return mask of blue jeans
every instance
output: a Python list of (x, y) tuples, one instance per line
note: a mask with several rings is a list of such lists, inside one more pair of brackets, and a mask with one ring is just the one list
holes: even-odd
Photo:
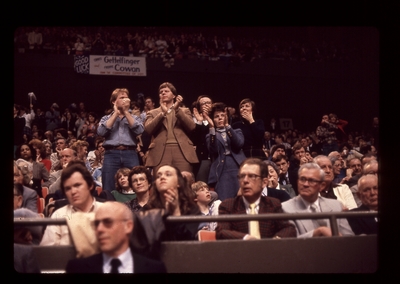
[(109, 150), (106, 150), (103, 163), (102, 170), (102, 182), (103, 190), (107, 190), (111, 192), (111, 191), (115, 189), (115, 175), (118, 170), (125, 167), (131, 169), (135, 166), (139, 166), (139, 161), (138, 156), (135, 150), (118, 150), (113, 149)]

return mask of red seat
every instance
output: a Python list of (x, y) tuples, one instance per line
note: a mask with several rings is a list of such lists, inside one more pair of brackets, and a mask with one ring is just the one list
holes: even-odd
[(199, 231), (198, 232), (198, 240), (201, 241), (216, 241), (216, 233), (215, 231), (201, 230)]
[(102, 191), (102, 187), (98, 186), (96, 186), (96, 189), (98, 196), (100, 195)]
[(43, 187), (42, 185), (42, 197), (45, 199), (49, 192), (49, 191), (48, 187)]
[(43, 213), (45, 206), (45, 199), (38, 196), (37, 199), (37, 203), (38, 213)]

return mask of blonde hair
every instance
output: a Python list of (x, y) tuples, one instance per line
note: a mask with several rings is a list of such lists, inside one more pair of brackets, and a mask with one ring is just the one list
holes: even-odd
[(201, 188), (206, 187), (208, 190), (209, 188), (209, 187), (206, 182), (200, 181), (196, 181), (198, 182), (193, 183), (191, 187), (194, 192), (196, 195), (197, 197), (197, 190), (198, 192)]
[(121, 92), (125, 92), (129, 98), (129, 93), (128, 89), (124, 88), (118, 88), (116, 89), (112, 92), (112, 94), (110, 98), (110, 102), (112, 106), (114, 102), (115, 102), (117, 98), (119, 93)]

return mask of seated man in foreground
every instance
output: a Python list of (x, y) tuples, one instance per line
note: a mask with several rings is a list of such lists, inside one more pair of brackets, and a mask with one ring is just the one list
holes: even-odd
[[(240, 165), (238, 178), (240, 185), (240, 190), (242, 195), (222, 201), (219, 207), (219, 215), (230, 214), (256, 214), (279, 213), (283, 213), (280, 201), (278, 199), (265, 196), (262, 196), (262, 191), (268, 182), (268, 167), (262, 160), (254, 158), (248, 158)], [(216, 231), (216, 239), (242, 239), (247, 240), (265, 238), (277, 238), (296, 237), (296, 232), (294, 226), (285, 220), (262, 220), (258, 221), (243, 221), (219, 222)]]
[[(298, 172), (298, 189), (299, 195), (287, 201), (282, 203), (283, 211), (287, 213), (301, 213), (336, 212), (342, 212), (342, 204), (337, 200), (323, 197), (319, 195), (320, 191), (325, 188), (325, 172), (315, 163), (306, 163), (301, 166)], [(330, 225), (327, 219), (298, 219), (293, 221), (296, 226), (297, 237), (302, 238), (324, 236), (332, 236)], [(342, 218), (337, 218), (339, 234), (342, 235), (354, 235), (346, 219)]]
[(94, 221), (96, 236), (101, 252), (86, 258), (77, 258), (69, 261), (66, 268), (66, 273), (166, 273), (166, 268), (162, 262), (148, 258), (134, 252), (129, 243), (130, 235), (134, 228), (133, 214), (128, 207), (122, 203), (114, 201), (108, 201), (103, 204), (95, 214), (95, 221)]
[[(103, 204), (101, 202), (97, 202), (95, 198), (92, 194), (95, 184), (91, 174), (82, 161), (75, 160), (70, 162), (67, 167), (63, 169), (60, 180), (61, 184), (61, 188), (70, 203), (56, 210), (51, 216), (51, 218), (67, 218), (68, 226), (62, 225), (51, 225), (47, 226), (42, 239), (40, 245), (68, 245), (72, 244), (70, 237), (70, 233), (69, 226), (74, 224), (83, 223), (83, 214), (94, 212)], [(86, 230), (88, 234), (93, 233), (89, 230)]]
[[(362, 203), (360, 207), (350, 210), (355, 212), (366, 211), (378, 211), (378, 179), (377, 175), (373, 174), (368, 174), (362, 176), (358, 181), (358, 189), (357, 193)], [(347, 219), (352, 229), (356, 235), (367, 234), (378, 234), (378, 217), (367, 217), (348, 217)]]

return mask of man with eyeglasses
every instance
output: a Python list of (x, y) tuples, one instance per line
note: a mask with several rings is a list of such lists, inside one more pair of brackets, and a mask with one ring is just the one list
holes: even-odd
[[(219, 207), (219, 215), (238, 214), (264, 214), (283, 213), (281, 203), (278, 199), (265, 196), (262, 196), (263, 188), (268, 184), (268, 166), (262, 160), (255, 158), (248, 158), (241, 163), (238, 176), (241, 195), (222, 201)], [(253, 240), (263, 238), (273, 238), (277, 239), (291, 237), (296, 237), (296, 232), (294, 226), (285, 220), (261, 220), (257, 221), (241, 221), (219, 222), (216, 231), (216, 239), (234, 239)]]
[(160, 261), (151, 259), (136, 253), (130, 245), (130, 236), (134, 228), (134, 222), (132, 213), (129, 208), (122, 203), (114, 201), (107, 201), (96, 211), (94, 222), (95, 232), (101, 253), (94, 254), (86, 258), (78, 258), (70, 260), (66, 267), (66, 273), (166, 273), (165, 265)]
[[(338, 200), (322, 197), (319, 193), (325, 186), (325, 173), (317, 163), (307, 163), (300, 166), (298, 173), (298, 189), (299, 195), (287, 201), (282, 203), (282, 208), (285, 213), (307, 213), (330, 212), (342, 212), (342, 205)], [(296, 226), (297, 238), (304, 238), (324, 236), (332, 236), (330, 225), (328, 219), (299, 219), (291, 221)], [(338, 225), (339, 235), (343, 236), (348, 235), (354, 235), (346, 219), (340, 218), (337, 219)]]
[[(99, 207), (104, 203), (98, 202), (92, 194), (92, 191), (95, 187), (95, 183), (91, 174), (82, 161), (76, 160), (68, 163), (68, 166), (62, 170), (60, 181), (61, 189), (67, 197), (69, 203), (53, 212), (51, 219), (66, 218), (69, 222), (68, 226), (62, 225), (51, 225), (47, 226), (42, 239), (40, 245), (70, 245), (72, 244), (69, 227), (74, 225), (77, 222), (81, 222), (81, 218), (85, 217), (81, 214), (76, 213), (85, 213), (96, 212)], [(90, 230), (86, 233), (90, 234)]]

